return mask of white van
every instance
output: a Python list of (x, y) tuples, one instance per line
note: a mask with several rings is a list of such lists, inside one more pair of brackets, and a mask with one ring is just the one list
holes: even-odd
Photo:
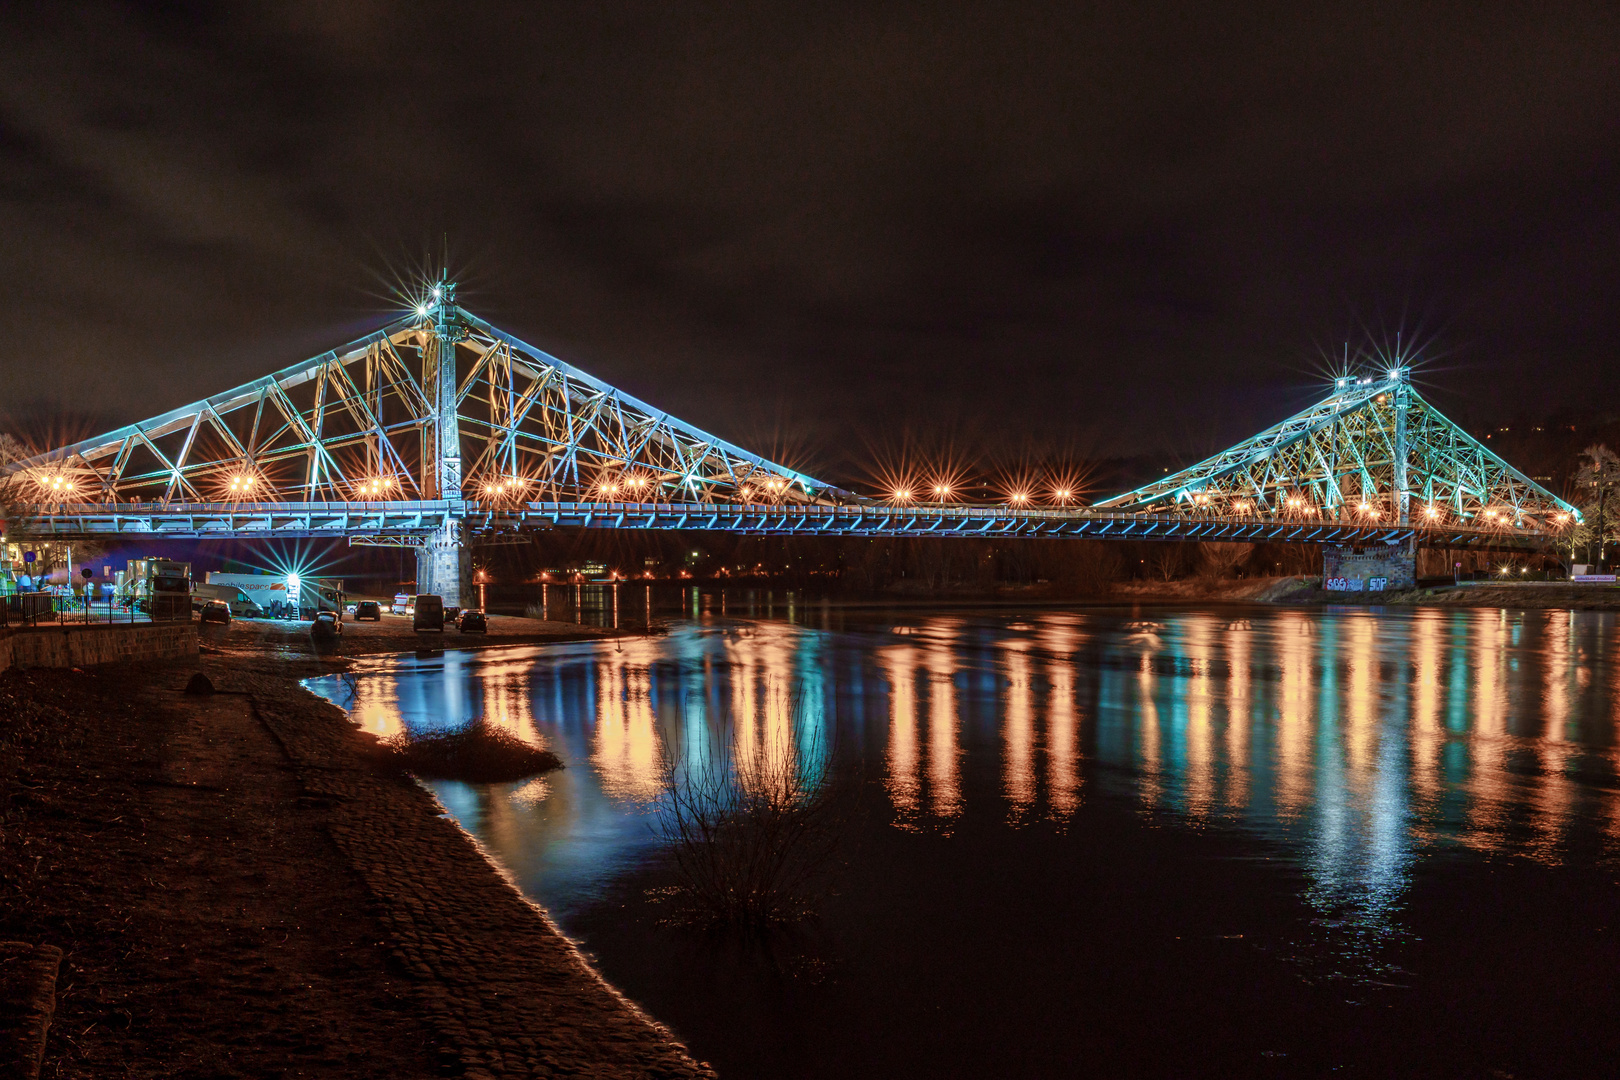
[(227, 604), (233, 617), (262, 618), (265, 614), (261, 607), (256, 603), (238, 586), (222, 584), (194, 584), (193, 589), (193, 608), (200, 608), (210, 600), (219, 600)]

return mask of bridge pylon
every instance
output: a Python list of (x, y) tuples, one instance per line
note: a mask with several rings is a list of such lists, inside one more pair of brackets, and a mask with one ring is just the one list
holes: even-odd
[(1135, 490), (1097, 502), (1098, 509), (1271, 521), (1311, 521), (1339, 526), (1384, 524), (1440, 537), (1457, 528), (1558, 536), (1580, 521), (1580, 511), (1516, 469), (1443, 415), (1410, 384), (1410, 370), (1403, 365), (1337, 380), (1332, 394), (1304, 411), (1212, 457)]

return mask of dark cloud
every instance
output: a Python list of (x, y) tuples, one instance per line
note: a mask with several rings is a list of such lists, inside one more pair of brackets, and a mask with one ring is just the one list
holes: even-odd
[(129, 421), (229, 386), (353, 336), (387, 315), (387, 281), (449, 243), (469, 307), (626, 389), (726, 435), (773, 433), (829, 463), (877, 433), (968, 418), (987, 444), (1078, 437), (1117, 451), (1202, 450), (1241, 437), (1312, 395), (1322, 354), (1370, 329), (1427, 333), (1440, 397), (1481, 417), (1613, 396), (1612, 349), (1620, 334), (1620, 18), (1609, 4), (1301, 5), (1039, 4), (781, 5), (324, 3), (45, 5), (11, 13), (0, 57), (0, 260), (10, 315), (0, 391), (11, 410), (43, 397)]

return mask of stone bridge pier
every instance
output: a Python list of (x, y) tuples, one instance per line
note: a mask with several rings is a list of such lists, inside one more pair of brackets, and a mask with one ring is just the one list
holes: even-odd
[(439, 532), (431, 536), (425, 545), (417, 549), (417, 593), (422, 594), (438, 594), (446, 607), (472, 607), (476, 594), (472, 586), (471, 555), (466, 545), (462, 523), (452, 517)]

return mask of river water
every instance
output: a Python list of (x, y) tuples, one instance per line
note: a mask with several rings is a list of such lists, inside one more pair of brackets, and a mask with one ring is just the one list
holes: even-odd
[[(1612, 614), (1534, 611), (1136, 607), (892, 610), (782, 601), (766, 606), (693, 597), (666, 634), (608, 642), (359, 660), (356, 679), (310, 682), (377, 735), (460, 725), (480, 716), (561, 754), (566, 769), (517, 785), (431, 784), (442, 803), (623, 989), (728, 1077), (1049, 1076), (1613, 1076), (1620, 1051), (1620, 770), (1617, 766), (1620, 639)], [(727, 737), (844, 779), (859, 792), (833, 894), (808, 924), (759, 939), (670, 926), (659, 889), (671, 880), (654, 830), (665, 755), (693, 755)]]

